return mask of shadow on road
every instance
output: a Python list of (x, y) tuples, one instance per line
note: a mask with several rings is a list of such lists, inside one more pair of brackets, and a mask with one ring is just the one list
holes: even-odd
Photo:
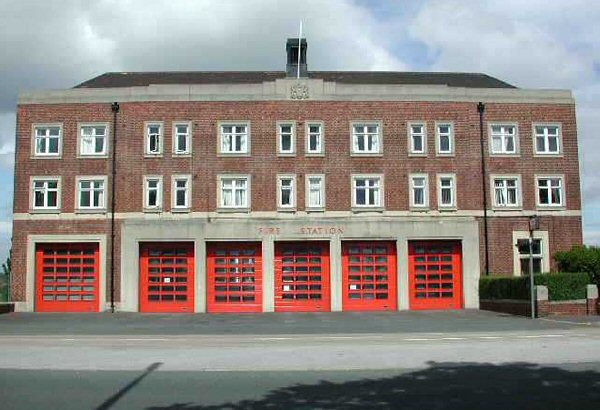
[(163, 364), (160, 362), (155, 362), (149, 366), (142, 374), (133, 380), (121, 389), (116, 393), (110, 397), (97, 407), (93, 410), (108, 410), (129, 391), (137, 385), (146, 377), (151, 373)]
[(553, 367), (542, 367), (526, 363), (516, 363), (499, 365), (460, 363), (431, 363), (429, 368), (388, 378), (368, 379), (338, 383), (322, 381), (317, 384), (289, 386), (271, 391), (259, 400), (246, 400), (215, 405), (200, 405), (192, 403), (176, 403), (163, 407), (148, 407), (147, 410), (208, 410), (341, 409), (363, 410), (374, 409), (500, 409), (504, 410), (535, 409), (600, 409), (600, 373), (593, 371), (571, 371)]

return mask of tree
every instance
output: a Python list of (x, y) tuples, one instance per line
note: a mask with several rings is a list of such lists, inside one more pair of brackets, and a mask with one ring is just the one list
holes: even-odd
[(8, 255), (6, 260), (2, 265), (2, 270), (4, 275), (10, 276), (10, 275), (12, 271), (12, 248), (11, 248)]

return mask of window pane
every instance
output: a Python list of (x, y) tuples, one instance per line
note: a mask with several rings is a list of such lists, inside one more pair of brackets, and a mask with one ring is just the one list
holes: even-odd
[(423, 151), (423, 140), (422, 136), (413, 136), (413, 150), (417, 152), (419, 152)]
[(551, 152), (558, 152), (558, 138), (556, 137), (549, 137), (548, 140), (548, 150)]
[(537, 151), (540, 152), (544, 152), (545, 150), (545, 141), (543, 135), (542, 137), (538, 136), (537, 138), (536, 136), (536, 143)]
[(291, 135), (281, 135), (281, 150), (284, 152), (288, 152), (292, 150), (292, 140)]

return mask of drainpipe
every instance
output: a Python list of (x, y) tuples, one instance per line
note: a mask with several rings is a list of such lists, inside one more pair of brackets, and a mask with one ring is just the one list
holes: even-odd
[(484, 234), (485, 269), (485, 275), (489, 277), (489, 249), (488, 226), (487, 207), (488, 209), (487, 198), (487, 182), (486, 167), (484, 145), (484, 125), (483, 118), (485, 110), (485, 105), (481, 102), (477, 103), (477, 108), (479, 115), (480, 146), (481, 154), (482, 193), (483, 205), (483, 212)]
[(114, 284), (115, 280), (114, 263), (114, 252), (115, 230), (115, 208), (116, 200), (115, 196), (116, 190), (116, 154), (117, 132), (117, 116), (120, 108), (119, 103), (115, 102), (110, 106), (113, 114), (112, 141), (112, 172), (111, 195), (111, 230), (110, 253), (110, 259), (111, 263), (110, 268), (110, 305), (111, 313), (115, 313), (115, 293)]

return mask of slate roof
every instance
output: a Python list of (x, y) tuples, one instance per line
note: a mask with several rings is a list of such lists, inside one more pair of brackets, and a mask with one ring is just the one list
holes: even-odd
[[(79, 84), (73, 88), (101, 88), (147, 86), (153, 84), (232, 84), (259, 83), (285, 78), (287, 74), (283, 71), (201, 71), (199, 72), (111, 72), (103, 74)], [(417, 85), (445, 85), (451, 87), (482, 88), (516, 88), (515, 86), (485, 74), (477, 73), (416, 72), (388, 72), (366, 71), (312, 71), (307, 74), (309, 78), (348, 84), (394, 84)]]

